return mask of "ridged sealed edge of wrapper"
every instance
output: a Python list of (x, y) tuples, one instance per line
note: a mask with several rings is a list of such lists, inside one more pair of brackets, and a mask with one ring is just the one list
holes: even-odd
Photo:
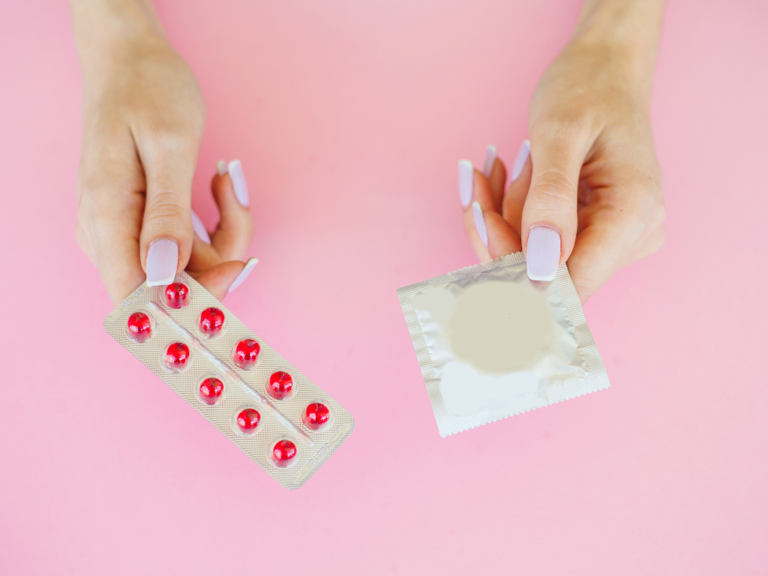
[[(298, 489), (317, 471), (348, 437), (354, 429), (354, 421), (349, 412), (243, 324), (231, 311), (186, 273), (179, 273), (174, 281), (186, 284), (190, 291), (190, 303), (181, 309), (168, 307), (164, 297), (165, 286), (148, 287), (145, 282), (112, 311), (104, 321), (105, 330), (120, 344), (128, 350), (244, 453), (287, 489)], [(189, 367), (182, 373), (170, 373), (163, 367), (161, 355), (172, 342), (182, 342), (190, 346)], [(205, 339), (196, 328), (201, 312), (211, 307), (220, 309), (226, 317), (224, 333), (214, 339)], [(231, 355), (237, 343), (249, 337), (260, 344), (260, 356), (254, 370), (243, 370), (234, 365)], [(148, 342), (138, 343), (129, 338), (126, 329), (128, 318), (136, 311), (152, 314), (155, 331)], [(265, 389), (270, 376), (277, 371), (287, 371), (294, 380), (295, 388), (290, 398), (282, 400), (273, 399)], [(329, 426), (313, 431), (303, 424), (302, 415), (308, 405), (318, 401), (330, 408), (331, 418)], [(213, 406), (203, 403), (198, 393), (200, 382), (212, 374), (225, 383), (224, 392), (220, 402)], [(270, 453), (275, 443), (286, 438), (296, 445), (296, 460), (288, 467), (279, 467), (271, 461)], [(245, 407), (254, 407), (262, 418), (256, 432), (250, 435), (239, 434), (236, 425), (236, 414)]]
[[(480, 273), (511, 266), (526, 265), (523, 252), (513, 254), (465, 268), (398, 289), (398, 295), (440, 433), (444, 437), (538, 408), (514, 411), (504, 414), (481, 412), (465, 416), (456, 416), (447, 410), (440, 391), (440, 379), (437, 374), (435, 364), (430, 356), (422, 328), (412, 301), (413, 297), (426, 289), (447, 285)], [(540, 407), (546, 407), (559, 402), (608, 388), (610, 386), (604, 364), (585, 319), (582, 307), (566, 266), (561, 265), (552, 284), (558, 291), (573, 329), (580, 354), (586, 362), (586, 374), (584, 378), (574, 379), (547, 391), (549, 402)]]

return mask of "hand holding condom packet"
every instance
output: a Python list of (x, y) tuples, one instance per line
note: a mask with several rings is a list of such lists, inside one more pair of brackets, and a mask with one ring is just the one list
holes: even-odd
[(252, 332), (215, 298), (186, 273), (180, 273), (169, 286), (148, 287), (145, 282), (105, 318), (105, 329), (112, 336), (166, 383), (180, 396), (285, 488), (294, 489), (301, 487), (353, 431), (354, 421), (349, 413)]
[(398, 294), (435, 415), (440, 433), (443, 437), (504, 418), (609, 387), (609, 383), (604, 365), (585, 320), (580, 302), (565, 265), (561, 266), (552, 282), (536, 282), (528, 279), (524, 255), (520, 252), (399, 289)]

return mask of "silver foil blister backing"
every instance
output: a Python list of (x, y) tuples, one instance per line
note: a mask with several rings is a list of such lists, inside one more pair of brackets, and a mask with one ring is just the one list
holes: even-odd
[[(286, 489), (300, 488), (346, 439), (354, 429), (354, 420), (346, 410), (249, 329), (220, 302), (186, 273), (180, 273), (176, 279), (190, 288), (190, 304), (180, 309), (172, 309), (165, 303), (164, 287), (149, 287), (144, 283), (105, 318), (105, 327), (108, 333), (161, 379), (183, 399)], [(206, 339), (195, 329), (201, 312), (210, 307), (219, 308), (226, 316), (225, 333), (215, 339)], [(261, 347), (259, 362), (253, 370), (240, 370), (231, 359), (236, 343), (247, 338), (255, 339)], [(162, 356), (167, 346), (174, 342), (183, 342), (190, 348), (190, 365), (183, 373), (171, 373), (163, 365)], [(135, 343), (126, 332), (127, 319), (136, 311), (150, 314), (155, 325), (149, 342)], [(271, 374), (280, 370), (288, 371), (295, 381), (295, 391), (289, 399), (277, 400), (269, 396), (265, 387)], [(330, 426), (318, 431), (311, 430), (302, 422), (302, 414), (308, 404), (320, 401), (331, 410)], [(211, 407), (200, 400), (197, 391), (200, 381), (213, 374), (225, 383), (224, 395), (218, 404)], [(263, 419), (254, 435), (240, 435), (233, 423), (237, 411), (244, 407), (254, 407)], [(273, 445), (281, 439), (289, 439), (296, 445), (297, 456), (289, 467), (278, 467), (271, 461), (269, 453)]]

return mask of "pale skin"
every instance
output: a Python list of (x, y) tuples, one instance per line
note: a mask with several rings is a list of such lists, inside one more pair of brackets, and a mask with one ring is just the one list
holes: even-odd
[(179, 245), (178, 271), (186, 270), (220, 300), (244, 267), (244, 258), (254, 232), (250, 211), (236, 200), (229, 174), (213, 176), (211, 188), (221, 216), (209, 246), (193, 233), (190, 213), (192, 184), (205, 122), (205, 105), (193, 73), (167, 41), (149, 0), (71, 0), (74, 31), (83, 71), (83, 130), (82, 155), (78, 178), (78, 210), (76, 237), (81, 247), (98, 268), (111, 299), (118, 304), (145, 280), (148, 247), (157, 239), (171, 239)]
[[(518, 178), (504, 191), (507, 171), (498, 157), (488, 178), (475, 169), (472, 200), (480, 203), (488, 235), (487, 248), (478, 235), (470, 203), (464, 212), (465, 231), (479, 258), (485, 260), (524, 250), (532, 227), (543, 226), (560, 232), (560, 263), (566, 263), (582, 303), (587, 301), (621, 267), (651, 254), (662, 245), (664, 212), (660, 172), (654, 149), (648, 110), (664, 0), (586, 0), (571, 41), (544, 73), (528, 109), (531, 155)], [(83, 71), (83, 145), (78, 181), (78, 213), (76, 236), (83, 250), (97, 266), (112, 301), (120, 302), (145, 279), (148, 247), (157, 239), (171, 239), (179, 245), (178, 272), (185, 269), (220, 299), (243, 269), (254, 228), (249, 210), (236, 201), (230, 176), (214, 176), (211, 188), (222, 218), (207, 245), (192, 230), (190, 211), (192, 182), (205, 122), (205, 107), (194, 75), (166, 39), (149, 0), (71, 0), (75, 36)]]
[(620, 267), (648, 256), (660, 248), (664, 240), (664, 206), (661, 191), (661, 173), (655, 154), (648, 108), (664, 4), (663, 0), (586, 0), (571, 41), (544, 72), (530, 104), (528, 124), (531, 154), (519, 176), (504, 192), (507, 172), (503, 162), (497, 158), (488, 178), (475, 169), (473, 199), (481, 204), (488, 237), (487, 248), (479, 238), (471, 204), (464, 209), (465, 231), (478, 257), (483, 261), (526, 249), (529, 230), (538, 225), (558, 230), (561, 238), (560, 264), (566, 263), (581, 301), (586, 302)]

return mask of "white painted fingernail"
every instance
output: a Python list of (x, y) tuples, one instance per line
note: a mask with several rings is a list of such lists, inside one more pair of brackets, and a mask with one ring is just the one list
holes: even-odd
[(479, 202), (476, 201), (472, 203), (473, 209), (474, 220), (478, 234), (481, 240), (486, 247), (488, 246), (488, 241), (486, 225), (485, 225), (483, 212)]
[(497, 149), (495, 145), (488, 145), (486, 149), (484, 162), (483, 173), (487, 177), (485, 178), (490, 178), (493, 168), (497, 155)]
[(209, 235), (203, 223), (193, 209), (191, 211), (191, 218), (193, 230), (196, 235), (205, 243), (209, 245), (211, 244), (211, 240)]
[(511, 178), (513, 182), (519, 177), (530, 155), (530, 142), (526, 139), (521, 146), (513, 166)]
[(561, 249), (561, 239), (558, 231), (547, 227), (540, 226), (531, 229), (528, 236), (526, 257), (528, 277), (532, 280), (547, 281), (554, 280), (559, 264)]
[(219, 160), (216, 165), (217, 172), (219, 176), (224, 176), (227, 172), (227, 165), (225, 161), (223, 160)]
[(232, 182), (235, 194), (238, 200), (243, 207), (248, 207), (249, 203), (249, 192), (242, 168), (240, 160), (234, 160), (229, 163), (228, 169)]
[(242, 284), (248, 277), (255, 266), (259, 262), (258, 258), (250, 258), (241, 272), (235, 279), (229, 288), (228, 293), (232, 292)]
[(459, 182), (459, 188), (461, 203), (464, 208), (468, 207), (471, 201), (473, 193), (473, 182), (474, 178), (473, 171), (473, 166), (470, 160), (461, 160), (458, 162)]
[(179, 255), (179, 248), (175, 241), (168, 239), (159, 239), (152, 243), (149, 248), (146, 262), (147, 282), (147, 286), (151, 286), (167, 285), (173, 282), (177, 271)]

